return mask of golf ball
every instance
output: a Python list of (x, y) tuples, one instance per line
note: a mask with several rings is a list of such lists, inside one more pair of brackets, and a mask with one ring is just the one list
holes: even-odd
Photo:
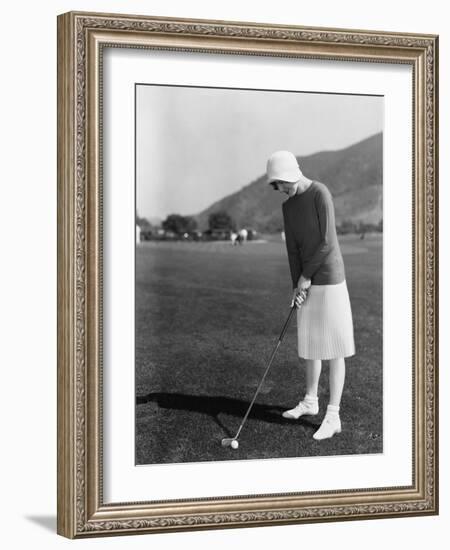
[(239, 445), (238, 441), (237, 440), (233, 440), (231, 443), (231, 447), (234, 449), (238, 449)]

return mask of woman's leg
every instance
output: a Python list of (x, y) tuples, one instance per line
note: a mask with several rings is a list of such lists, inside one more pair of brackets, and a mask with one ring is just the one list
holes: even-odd
[(339, 358), (330, 360), (330, 399), (329, 404), (335, 407), (339, 407), (344, 386), (345, 378), (345, 358)]
[(318, 394), (318, 386), (321, 372), (322, 364), (322, 360), (314, 360), (306, 359), (306, 395), (312, 397), (317, 398)]
[(330, 360), (330, 399), (326, 414), (322, 423), (319, 429), (313, 436), (314, 439), (319, 440), (330, 438), (336, 433), (341, 432), (341, 423), (339, 415), (340, 402), (342, 396), (345, 379), (345, 362), (344, 358), (340, 358)]

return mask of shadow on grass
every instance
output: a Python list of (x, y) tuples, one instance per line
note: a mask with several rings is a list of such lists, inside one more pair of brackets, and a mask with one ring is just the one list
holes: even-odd
[[(221, 396), (206, 396), (186, 395), (178, 393), (164, 393), (156, 392), (136, 397), (136, 405), (141, 405), (149, 403), (154, 403), (160, 408), (175, 410), (180, 410), (205, 414), (212, 417), (222, 430), (231, 437), (230, 430), (220, 421), (219, 414), (235, 416), (243, 418), (251, 402), (249, 402), (238, 399)], [(269, 423), (284, 424), (289, 424), (296, 423), (315, 429), (319, 428), (320, 423), (316, 423), (304, 418), (297, 420), (290, 420), (282, 417), (282, 412), (290, 407), (283, 407), (272, 405), (266, 405), (255, 403), (252, 408), (249, 417)]]

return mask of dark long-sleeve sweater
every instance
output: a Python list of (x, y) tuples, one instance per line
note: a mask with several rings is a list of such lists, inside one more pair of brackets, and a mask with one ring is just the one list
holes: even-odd
[(293, 286), (297, 287), (298, 279), (302, 275), (306, 278), (310, 278), (312, 284), (317, 285), (337, 284), (345, 280), (344, 265), (336, 233), (334, 209), (332, 197), (327, 187), (322, 183), (313, 181), (305, 191), (290, 198), (283, 203), (283, 213), (286, 243)]

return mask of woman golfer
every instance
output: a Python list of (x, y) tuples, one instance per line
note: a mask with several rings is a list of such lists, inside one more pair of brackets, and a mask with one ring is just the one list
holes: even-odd
[[(312, 436), (317, 440), (329, 438), (341, 431), (339, 411), (345, 378), (345, 358), (355, 354), (351, 307), (345, 277), (343, 260), (336, 234), (334, 208), (331, 194), (324, 184), (308, 179), (303, 175), (293, 154), (287, 151), (277, 151), (267, 161), (267, 181), (277, 190), (288, 195), (288, 199), (283, 204), (285, 239), (294, 292), (292, 303), (297, 306), (298, 356), (306, 360), (306, 394), (294, 408), (284, 412), (283, 417), (293, 419), (306, 415), (317, 415), (319, 411), (318, 398), (318, 385), (323, 360), (330, 360), (330, 398), (325, 416), (320, 427)], [(307, 298), (303, 299), (299, 292), (309, 289)]]

